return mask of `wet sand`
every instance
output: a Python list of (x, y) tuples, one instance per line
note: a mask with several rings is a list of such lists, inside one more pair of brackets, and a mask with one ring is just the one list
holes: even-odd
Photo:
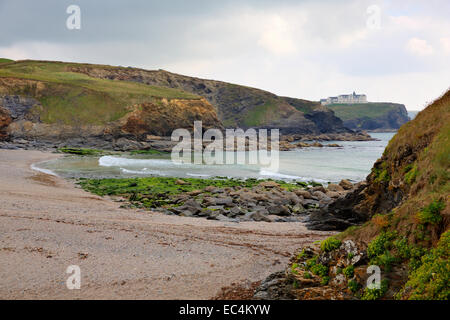
[[(228, 223), (203, 219), (172, 216), (141, 210), (120, 208), (121, 203), (87, 193), (76, 186), (73, 182), (32, 170), (30, 166), (34, 163), (61, 156), (47, 152), (16, 150), (0, 150), (0, 299), (211, 299), (223, 288), (233, 283), (249, 283), (263, 279), (271, 273), (283, 269), (293, 251), (302, 245), (324, 238), (332, 233), (307, 230), (302, 223), (277, 223), (255, 222)], [(81, 290), (69, 290), (66, 286), (66, 268), (70, 265), (78, 265), (81, 270)]]

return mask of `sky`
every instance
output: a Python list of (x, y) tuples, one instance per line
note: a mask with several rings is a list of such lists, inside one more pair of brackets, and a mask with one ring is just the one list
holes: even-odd
[[(260, 88), (279, 95), (314, 100), (354, 92), (366, 94), (369, 101), (404, 103), (409, 110), (420, 110), (450, 87), (450, 0), (326, 0), (322, 1), (302, 0), (279, 1), (263, 0), (194, 0), (140, 1), (44, 0), (36, 1), (14, 0), (0, 0), (0, 57), (17, 60), (26, 59), (69, 61), (128, 66), (150, 69), (162, 69), (181, 74), (223, 81)], [(73, 22), (73, 11), (67, 13), (67, 7), (77, 5), (80, 9), (80, 29), (69, 29), (66, 21)]]

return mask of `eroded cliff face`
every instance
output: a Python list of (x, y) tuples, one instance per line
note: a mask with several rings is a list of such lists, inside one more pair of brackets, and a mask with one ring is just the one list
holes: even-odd
[(145, 143), (148, 135), (170, 136), (173, 130), (183, 128), (192, 131), (194, 121), (198, 120), (202, 121), (204, 130), (211, 128), (223, 129), (214, 109), (210, 103), (204, 98), (194, 99), (171, 99), (150, 97), (146, 102), (131, 105), (127, 107), (125, 114), (116, 120), (101, 124), (80, 122), (75, 119), (70, 123), (58, 122), (49, 122), (41, 119), (46, 113), (46, 107), (39, 100), (47, 101), (48, 95), (56, 95), (59, 93), (51, 90), (44, 82), (10, 78), (0, 78), (0, 141), (17, 140), (38, 141), (56, 145), (79, 145), (108, 148), (135, 149), (148, 147)]
[(225, 127), (258, 128), (280, 128), (283, 134), (290, 134), (294, 133), (303, 134), (338, 133), (352, 132), (345, 128), (341, 120), (335, 116), (333, 112), (316, 102), (298, 99), (277, 96), (269, 92), (257, 89), (218, 81), (195, 78), (172, 73), (162, 70), (150, 71), (131, 68), (117, 68), (105, 66), (83, 65), (69, 66), (69, 71), (85, 74), (96, 78), (136, 82), (165, 87), (179, 89), (205, 97), (216, 109), (219, 118)]

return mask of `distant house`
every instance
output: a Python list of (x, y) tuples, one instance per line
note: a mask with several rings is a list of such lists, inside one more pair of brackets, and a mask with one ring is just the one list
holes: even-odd
[(340, 95), (336, 97), (329, 97), (325, 99), (321, 99), (320, 101), (322, 105), (339, 104), (348, 104), (363, 103), (367, 103), (367, 96), (364, 94), (360, 94), (360, 95), (353, 92), (353, 94), (345, 95)]

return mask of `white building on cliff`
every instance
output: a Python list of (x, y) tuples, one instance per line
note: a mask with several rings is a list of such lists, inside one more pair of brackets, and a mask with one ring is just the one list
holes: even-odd
[(367, 103), (367, 96), (364, 94), (359, 95), (354, 92), (352, 93), (354, 94), (344, 95), (340, 95), (336, 97), (329, 97), (325, 99), (321, 99), (320, 101), (322, 105), (337, 104), (348, 104), (363, 103)]

